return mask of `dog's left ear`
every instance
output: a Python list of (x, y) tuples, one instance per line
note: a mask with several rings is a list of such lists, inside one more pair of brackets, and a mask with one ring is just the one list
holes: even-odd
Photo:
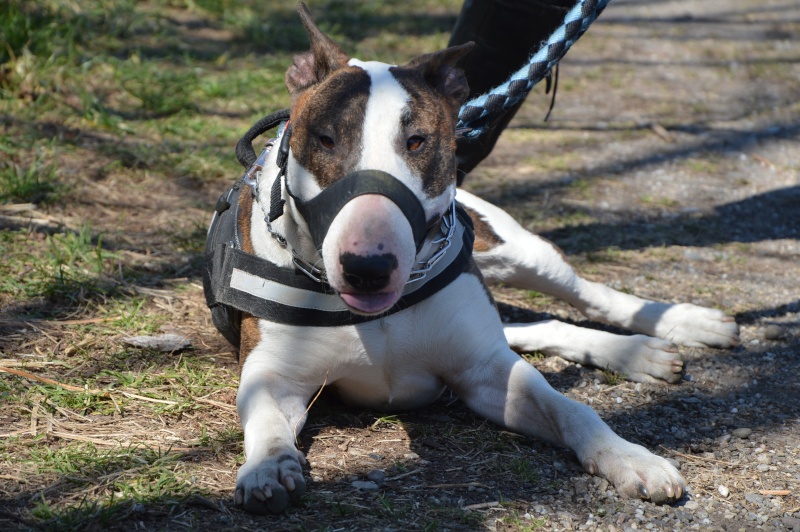
[(399, 68), (419, 71), (426, 83), (444, 96), (456, 114), (469, 95), (469, 87), (465, 76), (462, 70), (456, 66), (458, 61), (473, 49), (475, 42), (468, 42), (461, 45), (451, 47), (441, 51), (416, 57), (407, 64)]
[(321, 81), (333, 71), (346, 66), (350, 58), (339, 46), (319, 29), (304, 2), (298, 2), (297, 11), (311, 41), (311, 50), (295, 56), (293, 64), (285, 74), (285, 83), (290, 93), (307, 87)]

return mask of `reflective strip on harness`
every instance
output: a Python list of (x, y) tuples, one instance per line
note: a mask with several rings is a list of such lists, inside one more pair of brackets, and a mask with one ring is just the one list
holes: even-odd
[(349, 310), (339, 296), (332, 294), (321, 294), (311, 291), (286, 285), (234, 268), (231, 275), (230, 288), (246, 293), (258, 298), (279, 303), (293, 307), (310, 309), (331, 312)]
[[(220, 323), (215, 319), (215, 325), (230, 341), (238, 332), (240, 323), (230, 323), (241, 318), (233, 309), (274, 322), (302, 326), (340, 326), (367, 322), (405, 309), (425, 299), (445, 287), (467, 269), (471, 256), (474, 237), (471, 222), (465, 211), (457, 208), (457, 230), (447, 254), (432, 269), (424, 281), (408, 284), (397, 304), (385, 313), (375, 316), (364, 316), (352, 313), (340, 298), (325, 284), (315, 282), (293, 268), (283, 268), (232, 246), (229, 237), (219, 239), (207, 248), (205, 285), (207, 304), (213, 309), (221, 307), (228, 310), (224, 313), (218, 312)], [(236, 208), (221, 213), (222, 218), (236, 215)]]

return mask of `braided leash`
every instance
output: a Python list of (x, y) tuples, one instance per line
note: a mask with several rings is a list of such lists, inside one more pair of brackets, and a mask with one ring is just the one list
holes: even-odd
[(546, 77), (551, 70), (563, 57), (572, 45), (578, 40), (611, 0), (581, 0), (568, 12), (562, 25), (556, 29), (535, 55), (531, 57), (527, 64), (510, 76), (509, 80), (488, 92), (465, 103), (461, 108), (456, 129), (463, 131), (462, 135), (471, 138), (477, 138), (485, 132), (492, 120), (524, 98), (534, 85)]

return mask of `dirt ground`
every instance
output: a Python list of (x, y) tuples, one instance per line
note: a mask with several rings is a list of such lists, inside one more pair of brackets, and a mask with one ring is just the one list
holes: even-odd
[[(146, 299), (145, 308), (161, 314), (160, 329), (188, 336), (194, 349), (163, 364), (179, 373), (166, 383), (180, 390), (182, 358), (201, 368), (222, 367), (229, 382), (204, 399), (205, 409), (162, 414), (131, 404), (125, 414), (53, 414), (50, 421), (30, 411), (0, 417), (0, 432), (10, 439), (0, 469), (0, 529), (57, 529), (76, 522), (89, 529), (142, 530), (557, 530), (800, 530), (800, 191), (800, 3), (783, 0), (650, 0), (615, 0), (562, 63), (556, 107), (548, 123), (542, 121), (550, 99), (537, 87), (489, 158), (467, 178), (467, 187), (510, 211), (521, 223), (560, 245), (581, 275), (642, 297), (720, 308), (737, 319), (743, 343), (732, 350), (681, 348), (687, 370), (679, 385), (643, 384), (553, 358), (528, 357), (558, 390), (595, 408), (619, 434), (673, 460), (689, 484), (689, 494), (672, 506), (619, 498), (606, 481), (585, 474), (569, 452), (501, 430), (471, 413), (450, 393), (427, 410), (392, 416), (346, 409), (325, 395), (315, 404), (298, 443), (310, 462), (305, 471), (309, 490), (302, 503), (280, 516), (252, 517), (234, 508), (232, 501), (236, 467), (242, 462), (241, 438), (234, 406), (236, 365), (233, 352), (213, 328), (203, 302), (198, 263), (205, 223), (227, 179), (204, 183), (176, 180), (158, 184), (158, 195), (148, 194), (152, 182), (124, 182), (100, 171), (114, 158), (111, 152), (93, 149), (107, 139), (42, 123), (42, 135), (76, 135), (83, 152), (62, 164), (78, 185), (80, 202), (47, 207), (37, 214), (71, 227), (91, 216), (96, 230), (109, 231), (108, 244), (142, 271), (152, 271), (151, 284), (127, 287)], [(170, 470), (181, 478), (181, 497), (123, 498), (102, 504), (117, 511), (104, 522), (101, 510), (73, 522), (34, 512), (39, 501), (80, 503), (107, 480), (102, 475), (78, 485), (69, 479), (81, 473), (55, 474), (11, 458), (44, 441), (54, 450), (74, 441), (169, 447), (177, 455)], [(0, 346), (4, 363), (40, 351), (43, 375), (58, 381), (93, 377), (122, 333), (92, 332), (92, 355), (78, 361), (69, 346), (86, 333), (53, 323), (25, 323), (18, 317), (32, 310), (0, 299)], [(554, 317), (596, 328), (567, 305), (540, 294), (495, 287), (503, 319), (516, 321)], [(127, 352), (126, 367), (150, 367), (158, 355)], [(73, 319), (95, 319), (98, 315), (83, 313)], [(6, 130), (20, 126), (6, 116)], [(175, 234), (189, 242), (179, 247)]]

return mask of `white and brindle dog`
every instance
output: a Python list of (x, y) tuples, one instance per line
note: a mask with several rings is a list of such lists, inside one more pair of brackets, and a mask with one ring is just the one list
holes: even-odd
[[(525, 230), (502, 210), (460, 189), (456, 200), (469, 214), (475, 226), (474, 254), (458, 275), (421, 301), (396, 312), (419, 269), (442, 248), (441, 220), (451, 227), (455, 218), (449, 214), (456, 195), (455, 126), (458, 110), (469, 92), (465, 79), (454, 63), (471, 49), (469, 44), (418, 57), (402, 67), (352, 59), (317, 28), (304, 5), (297, 8), (311, 40), (311, 51), (298, 55), (284, 77), (291, 96), (291, 133), (285, 177), (262, 171), (259, 185), (237, 199), (243, 251), (287, 269), (296, 267), (293, 256), (323, 272), (338, 304), (357, 319), (353, 324), (327, 327), (281, 323), (244, 313), (240, 330), (241, 378), (236, 402), (244, 431), (246, 461), (238, 472), (234, 503), (253, 513), (280, 512), (305, 491), (302, 454), (295, 446), (296, 436), (303, 425), (310, 400), (321, 387), (332, 385), (347, 402), (367, 408), (394, 411), (422, 407), (436, 400), (447, 386), (474, 411), (504, 428), (571, 448), (587, 472), (607, 478), (621, 494), (660, 502), (681, 498), (685, 481), (668, 461), (616, 435), (591, 408), (566, 398), (549, 386), (540, 373), (514, 351), (539, 351), (579, 363), (619, 371), (636, 381), (678, 381), (683, 365), (675, 345), (728, 347), (738, 343), (737, 324), (721, 312), (688, 304), (673, 305), (644, 300), (579, 277), (554, 245)], [(485, 281), (539, 291), (565, 299), (589, 318), (640, 333), (631, 337), (590, 330), (556, 321), (503, 325)], [(402, 199), (376, 192), (348, 198), (326, 226), (318, 243), (301, 207), (348, 175), (385, 174), (408, 190), (424, 212), (425, 231), (420, 239)], [(274, 179), (282, 180), (275, 189), (285, 203), (283, 215), (268, 224), (263, 217), (272, 200)], [(270, 151), (263, 168), (276, 168), (277, 149)], [(457, 218), (455, 240), (465, 233), (468, 224)]]

